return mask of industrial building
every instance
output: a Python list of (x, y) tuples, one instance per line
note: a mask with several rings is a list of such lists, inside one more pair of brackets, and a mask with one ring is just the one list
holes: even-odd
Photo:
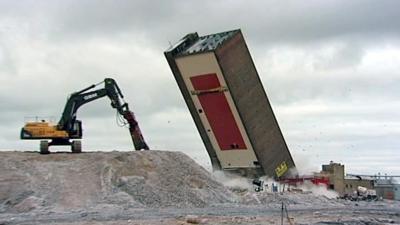
[(360, 186), (364, 187), (368, 189), (375, 189), (374, 183), (374, 179), (372, 177), (368, 176), (363, 176), (355, 175), (357, 176), (346, 175), (344, 181), (345, 188), (343, 193), (345, 194), (349, 194), (349, 195), (357, 191), (357, 187)]
[(182, 38), (176, 45), (170, 47), (165, 53), (168, 62), (210, 157), (214, 169), (237, 171), (246, 176), (261, 176), (266, 175), (277, 178), (286, 176), (290, 169), (296, 167), (280, 129), (242, 34), (239, 29), (200, 37), (197, 33), (191, 33)]
[(376, 191), (378, 196), (383, 196), (381, 197), (385, 199), (400, 200), (400, 184), (399, 184), (395, 181), (393, 176), (383, 176), (377, 175), (374, 184), (374, 188)]
[(359, 186), (375, 190), (378, 197), (380, 198), (394, 200), (400, 200), (400, 185), (393, 178), (397, 176), (365, 175), (345, 174), (345, 168), (343, 164), (337, 163), (331, 161), (330, 163), (322, 166), (322, 170), (318, 175), (329, 178), (328, 188), (333, 190), (337, 192), (341, 195), (352, 194), (357, 191), (357, 189)]

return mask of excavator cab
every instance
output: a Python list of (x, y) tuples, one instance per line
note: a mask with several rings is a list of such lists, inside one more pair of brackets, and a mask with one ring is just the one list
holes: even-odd
[(73, 128), (70, 132), (69, 134), (71, 139), (81, 139), (82, 137), (82, 122), (80, 120), (76, 120), (74, 123)]

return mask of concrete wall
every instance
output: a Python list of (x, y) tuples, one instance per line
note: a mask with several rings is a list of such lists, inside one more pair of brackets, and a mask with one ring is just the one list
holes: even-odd
[[(196, 107), (191, 97), (190, 90), (186, 87), (184, 79), (175, 61), (175, 56), (177, 49), (172, 50), (174, 51), (168, 51), (164, 53), (177, 83), (180, 90), (183, 96), (183, 98), (189, 110), (194, 121), (198, 131), (202, 139), (210, 158), (212, 166), (214, 170), (218, 170), (222, 169), (221, 164), (215, 150), (214, 149), (210, 139), (202, 122), (199, 116), (198, 117), (198, 112)], [(192, 39), (194, 39), (198, 36), (197, 35), (192, 35)]]
[[(195, 116), (199, 118), (204, 128), (201, 132), (208, 136), (208, 139), (211, 143), (212, 147), (212, 151), (214, 151), (218, 157), (223, 169), (251, 168), (255, 168), (254, 161), (257, 161), (254, 151), (247, 135), (242, 122), (238, 114), (237, 109), (231, 95), (231, 91), (217, 93), (224, 95), (237, 125), (246, 145), (246, 149), (237, 149), (221, 150), (216, 137), (215, 130), (212, 129), (212, 125), (206, 115), (208, 114), (207, 109), (202, 106), (199, 100), (199, 95), (191, 94), (190, 97), (195, 107), (196, 111)], [(222, 87), (226, 86), (225, 80), (217, 61), (213, 52), (206, 52), (193, 55), (189, 55), (177, 58), (175, 60), (183, 79), (186, 88), (190, 91), (194, 90), (192, 83), (190, 79), (200, 76), (203, 74), (215, 74), (217, 77)], [(229, 130), (223, 131), (226, 132), (230, 132)]]
[(364, 187), (368, 189), (374, 189), (374, 182), (373, 180), (369, 180), (351, 179), (346, 179), (344, 180), (345, 186), (344, 193), (347, 194), (353, 194), (355, 190), (356, 191), (357, 191), (357, 187), (360, 186)]
[(396, 200), (400, 200), (400, 184), (395, 184), (394, 187), (394, 199)]
[(253, 62), (241, 32), (238, 33), (221, 46), (216, 49), (215, 53), (218, 61), (239, 113), (259, 161), (266, 175), (273, 177), (277, 177), (277, 170), (281, 169), (282, 173), (287, 173), (291, 167), (295, 167), (295, 165), (280, 129), (277, 121)]
[(395, 198), (395, 194), (393, 186), (376, 186), (375, 188), (378, 197), (381, 197), (385, 199), (394, 200)]
[(330, 185), (329, 183), (329, 188), (334, 190), (340, 194), (344, 194), (345, 192), (344, 172), (344, 165), (338, 164), (340, 163), (335, 163), (331, 162), (330, 164), (326, 165), (322, 165), (322, 169), (321, 173), (329, 177)]

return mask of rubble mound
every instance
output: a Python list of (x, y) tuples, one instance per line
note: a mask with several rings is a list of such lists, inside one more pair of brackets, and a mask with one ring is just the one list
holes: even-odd
[(208, 172), (183, 153), (163, 151), (136, 151), (134, 152), (94, 152), (77, 154), (65, 153), (55, 153), (48, 155), (41, 155), (37, 153), (19, 152), (0, 152), (0, 212), (28, 212), (35, 209), (43, 209), (53, 211), (58, 211), (78, 209), (85, 209), (102, 206), (149, 208), (178, 207), (205, 207), (215, 204), (231, 202), (235, 200), (235, 196), (221, 184), (214, 180)]

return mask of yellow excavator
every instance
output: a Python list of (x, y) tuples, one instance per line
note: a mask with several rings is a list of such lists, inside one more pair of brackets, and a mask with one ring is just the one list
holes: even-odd
[[(124, 125), (128, 125), (128, 126), (133, 143), (136, 150), (148, 150), (149, 148), (146, 143), (134, 115), (132, 111), (130, 111), (128, 105), (125, 101), (120, 89), (114, 79), (110, 78), (106, 78), (104, 81), (97, 84), (94, 84), (80, 91), (72, 93), (68, 99), (63, 112), (60, 121), (55, 125), (43, 120), (38, 122), (28, 122), (21, 130), (20, 138), (25, 140), (40, 139), (40, 154), (49, 154), (49, 146), (56, 145), (70, 145), (73, 153), (79, 153), (82, 151), (81, 146), (81, 141), (75, 139), (82, 139), (82, 122), (77, 119), (77, 110), (83, 105), (103, 97), (108, 97), (111, 101), (111, 106), (116, 109)], [(93, 90), (92, 89), (98, 86), (104, 82), (104, 88)]]

